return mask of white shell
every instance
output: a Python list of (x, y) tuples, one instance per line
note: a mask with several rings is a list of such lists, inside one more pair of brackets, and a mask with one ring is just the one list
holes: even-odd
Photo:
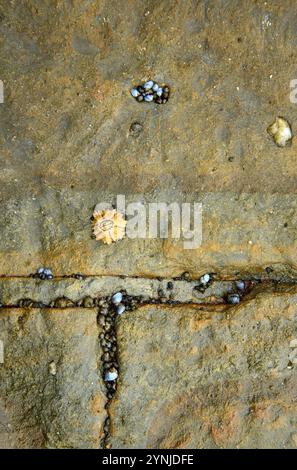
[(117, 371), (107, 371), (105, 374), (104, 380), (108, 382), (111, 381), (113, 381), (117, 379), (118, 375)]
[(161, 97), (163, 93), (163, 89), (161, 87), (157, 90), (157, 94), (160, 98)]
[(240, 296), (237, 294), (229, 294), (228, 297), (228, 302), (231, 304), (239, 304), (240, 302)]
[(207, 284), (210, 280), (211, 278), (209, 274), (206, 274), (202, 276), (201, 275), (200, 282), (203, 284)]
[(158, 91), (159, 87), (160, 86), (156, 83), (155, 83), (152, 88), (154, 92), (155, 90), (155, 92)]
[(52, 271), (48, 268), (45, 268), (43, 271), (44, 274), (47, 275), (52, 275)]
[[(115, 209), (109, 210), (98, 210), (94, 209), (93, 216), (93, 231), (95, 236), (97, 240), (100, 240), (109, 245), (113, 242), (120, 240), (125, 237), (125, 229), (127, 222), (124, 218), (122, 214), (117, 212)], [(100, 209), (100, 204), (95, 207), (99, 206)]]
[(152, 80), (150, 80), (146, 82), (143, 86), (145, 90), (149, 90), (153, 87), (154, 83)]
[(153, 100), (153, 95), (145, 95), (144, 98), (144, 100), (148, 102), (152, 102)]
[(112, 297), (112, 299), (111, 299), (113, 304), (120, 304), (121, 300), (122, 302), (123, 296), (121, 292), (117, 292), (119, 293), (115, 293)]
[(245, 285), (244, 281), (239, 280), (241, 281), (236, 281), (236, 286), (239, 290), (243, 290), (245, 289)]
[(131, 95), (136, 98), (137, 97), (141, 94), (140, 93), (136, 88), (132, 88), (134, 89), (131, 89)]
[(116, 313), (119, 315), (123, 314), (125, 310), (125, 306), (121, 304), (119, 304), (116, 309)]

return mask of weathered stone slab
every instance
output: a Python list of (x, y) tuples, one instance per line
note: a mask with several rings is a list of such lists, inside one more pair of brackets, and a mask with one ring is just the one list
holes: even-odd
[(106, 400), (100, 372), (100, 355), (96, 317), (97, 313), (95, 309), (40, 310), (36, 309), (0, 309), (0, 337), (4, 345), (4, 363), (0, 365), (0, 448), (41, 448), (45, 447), (56, 448), (98, 448), (106, 415), (104, 407)]
[[(278, 114), (284, 115), (295, 128), (296, 104), (290, 102), (290, 80), (296, 78), (295, 66), (297, 58), (295, 0), (286, 0), (258, 5), (252, 0), (246, 0), (243, 9), (240, 1), (174, 2), (171, 8), (162, 0), (146, 9), (138, 0), (131, 0), (125, 12), (116, 1), (72, 2), (71, 10), (61, 2), (52, 5), (5, 1), (0, 6), (0, 41), (1, 79), (4, 84), (4, 103), (0, 104), (0, 274), (27, 275), (46, 263), (59, 275), (80, 272), (87, 274), (119, 274), (157, 276), (172, 276), (188, 269), (199, 275), (208, 270), (232, 275), (238, 270), (252, 273), (276, 263), (284, 270), (297, 268), (296, 231), (296, 139), (285, 149), (277, 148), (265, 130)], [(108, 248), (91, 239), (90, 217), (96, 203), (104, 201), (114, 203), (117, 194), (127, 195), (127, 201), (166, 202), (203, 202), (203, 245), (195, 250), (183, 250), (183, 241), (126, 239)], [(149, 77), (172, 86), (172, 97), (165, 106), (136, 103), (130, 95), (130, 87)], [(137, 138), (128, 131), (134, 121), (142, 123), (143, 131)]]
[(125, 314), (118, 320), (118, 339), (121, 371), (117, 395), (111, 407), (112, 424), (111, 431), (111, 444), (116, 448), (296, 448), (297, 404), (297, 295), (296, 290), (290, 294), (260, 294), (254, 299), (224, 311), (206, 310), (201, 311), (198, 307), (143, 307), (137, 311)]

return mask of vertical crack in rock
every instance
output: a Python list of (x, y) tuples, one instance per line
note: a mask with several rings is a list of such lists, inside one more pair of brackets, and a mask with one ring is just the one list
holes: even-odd
[(117, 349), (116, 326), (116, 312), (109, 298), (103, 298), (98, 301), (99, 307), (97, 320), (101, 330), (103, 331), (99, 334), (99, 339), (102, 352), (102, 376), (105, 383), (107, 401), (106, 405), (107, 417), (104, 424), (104, 433), (100, 445), (103, 448), (109, 448), (109, 441), (108, 443), (110, 426), (110, 403), (116, 392), (117, 384), (117, 380), (119, 372), (119, 367)]
[(120, 372), (117, 338), (117, 325), (118, 317), (126, 311), (135, 310), (143, 300), (139, 297), (128, 296), (124, 290), (108, 297), (102, 298), (98, 300), (98, 315), (97, 319), (99, 327), (103, 330), (99, 335), (99, 339), (102, 352), (102, 375), (106, 388), (106, 394), (107, 402), (105, 406), (107, 413), (107, 417), (104, 424), (104, 433), (100, 443), (100, 447), (106, 449), (112, 448), (109, 441), (111, 421), (110, 408), (111, 402), (117, 391), (117, 384)]

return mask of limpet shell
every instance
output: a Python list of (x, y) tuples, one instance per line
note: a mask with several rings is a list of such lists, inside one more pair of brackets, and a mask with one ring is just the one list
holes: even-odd
[(122, 214), (117, 212), (115, 209), (109, 210), (96, 211), (96, 208), (93, 214), (93, 231), (96, 239), (99, 240), (108, 245), (112, 243), (122, 239), (125, 235), (125, 229), (127, 222), (124, 218)]

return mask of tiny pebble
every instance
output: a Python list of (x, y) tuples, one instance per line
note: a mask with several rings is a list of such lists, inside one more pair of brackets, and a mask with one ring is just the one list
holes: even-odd
[(56, 374), (56, 365), (54, 361), (52, 361), (51, 363), (50, 361), (49, 368), (49, 372), (50, 374), (55, 376)]

